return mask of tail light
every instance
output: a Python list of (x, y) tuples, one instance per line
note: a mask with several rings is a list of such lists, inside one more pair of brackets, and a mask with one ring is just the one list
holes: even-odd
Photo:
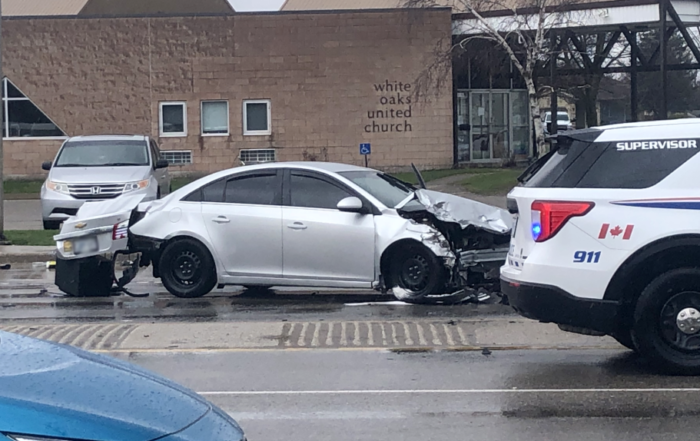
[(569, 219), (587, 214), (596, 205), (591, 202), (563, 202), (541, 201), (535, 201), (532, 205), (532, 231), (534, 242), (543, 242), (550, 239), (556, 235), (566, 223)]
[(113, 234), (112, 239), (117, 240), (124, 239), (128, 237), (128, 232), (129, 222), (128, 220), (115, 224), (113, 228)]

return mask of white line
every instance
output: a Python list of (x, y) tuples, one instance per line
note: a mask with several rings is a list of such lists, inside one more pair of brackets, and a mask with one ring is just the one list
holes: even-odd
[(631, 389), (622, 388), (618, 389), (481, 389), (445, 390), (339, 390), (277, 391), (220, 391), (198, 392), (197, 393), (204, 396), (247, 395), (327, 395), (400, 394), (504, 394), (567, 393), (649, 393), (672, 392), (700, 392), (700, 388), (659, 388)]

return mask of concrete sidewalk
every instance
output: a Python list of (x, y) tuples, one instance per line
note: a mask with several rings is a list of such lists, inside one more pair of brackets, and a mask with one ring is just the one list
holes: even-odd
[(55, 260), (56, 250), (55, 246), (0, 246), (0, 265), (9, 264), (20, 264), (40, 262), (45, 262)]
[(271, 322), (187, 323), (114, 323), (53, 325), (29, 324), (0, 326), (2, 330), (99, 351), (184, 351), (266, 349), (347, 349), (438, 350), (479, 350), (486, 347), (493, 349), (565, 349), (576, 348), (619, 349), (620, 345), (608, 337), (600, 338), (561, 332), (557, 326), (541, 324), (530, 320), (506, 316), (500, 317), (454, 321), (423, 319), (347, 321)]

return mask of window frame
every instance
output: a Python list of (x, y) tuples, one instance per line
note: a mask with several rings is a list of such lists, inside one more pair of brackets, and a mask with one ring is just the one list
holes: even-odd
[[(177, 150), (159, 150), (161, 158), (168, 159), (170, 166), (188, 166), (194, 164), (193, 155), (193, 150)], [(189, 154), (189, 162), (172, 162), (165, 156), (170, 153), (178, 153)]]
[(369, 215), (381, 215), (380, 211), (374, 204), (352, 187), (339, 179), (333, 176), (311, 170), (296, 168), (288, 168), (284, 170), (283, 187), (283, 206), (289, 208), (311, 210), (322, 210), (339, 212), (338, 208), (325, 208), (303, 207), (293, 206), (291, 202), (291, 178), (293, 173), (299, 175), (321, 180), (331, 185), (335, 186), (348, 192), (351, 197), (356, 197), (361, 200), (365, 209)]
[[(242, 112), (243, 118), (242, 125), (243, 123), (243, 136), (268, 136), (272, 134), (272, 130), (271, 111), (271, 99), (260, 99), (256, 100), (252, 100), (243, 100), (243, 108)], [(263, 131), (259, 130), (248, 130), (247, 123), (247, 104), (266, 104), (267, 110), (267, 130)]]
[[(179, 201), (189, 203), (202, 203), (232, 206), (276, 207), (282, 207), (284, 203), (283, 174), (283, 169), (274, 168), (250, 171), (242, 173), (238, 172), (216, 179), (201, 186), (185, 196)], [(275, 175), (276, 187), (274, 199), (274, 203), (269, 205), (263, 204), (247, 204), (226, 202), (226, 191), (229, 181), (254, 177), (260, 175)], [(203, 188), (213, 185), (223, 183), (224, 188), (222, 194), (222, 202), (203, 201)], [(186, 200), (197, 197), (200, 200)]]
[[(159, 103), (159, 136), (162, 138), (169, 138), (188, 137), (188, 122), (187, 101), (163, 101)], [(164, 106), (174, 106), (176, 105), (182, 106), (183, 112), (183, 132), (173, 132), (165, 133), (163, 123), (163, 110)]]
[[(226, 137), (230, 136), (231, 125), (230, 122), (230, 106), (228, 100), (202, 100), (200, 103), (200, 133), (202, 137)], [(204, 105), (210, 103), (226, 103), (226, 133), (205, 133), (204, 114)]]
[[(2, 129), (2, 139), (10, 141), (15, 140), (66, 140), (70, 138), (66, 135), (62, 136), (38, 137), (37, 136), (23, 137), (13, 137), (9, 136), (10, 125), (9, 110), (9, 102), (28, 101), (37, 109), (58, 129), (65, 134), (66, 132), (43, 110), (33, 101), (18, 87), (6, 77), (2, 77), (0, 87), (2, 87), (0, 98), (5, 116), (6, 121), (4, 123)], [(23, 97), (9, 97), (8, 88), (8, 84), (12, 84), (13, 87), (23, 95)]]

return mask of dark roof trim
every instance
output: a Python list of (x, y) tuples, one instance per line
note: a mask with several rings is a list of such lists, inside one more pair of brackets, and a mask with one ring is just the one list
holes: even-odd
[[(560, 12), (577, 11), (598, 9), (646, 5), (659, 4), (659, 0), (610, 0), (607, 1), (592, 3), (571, 4), (559, 6), (552, 6), (547, 8), (547, 12)], [(495, 11), (485, 11), (480, 14), (484, 17), (500, 17), (513, 15), (513, 10), (497, 10)], [(527, 15), (539, 13), (539, 8), (527, 7), (529, 8), (520, 8), (516, 9), (516, 13), (520, 15)], [(452, 18), (458, 20), (463, 19), (474, 19), (475, 15), (468, 13), (455, 13)]]
[(170, 14), (149, 14), (115, 15), (73, 15), (39, 16), (3, 16), (2, 20), (32, 20), (55, 19), (119, 19), (142, 18), (181, 18), (204, 17), (225, 17), (248, 16), (301, 15), (322, 15), (345, 14), (368, 14), (391, 13), (410, 13), (432, 11), (451, 11), (450, 7), (436, 7), (432, 8), (403, 8), (381, 9), (362, 9), (340, 10), (315, 10), (309, 11), (305, 10), (295, 11), (262, 11), (219, 13), (212, 13)]

